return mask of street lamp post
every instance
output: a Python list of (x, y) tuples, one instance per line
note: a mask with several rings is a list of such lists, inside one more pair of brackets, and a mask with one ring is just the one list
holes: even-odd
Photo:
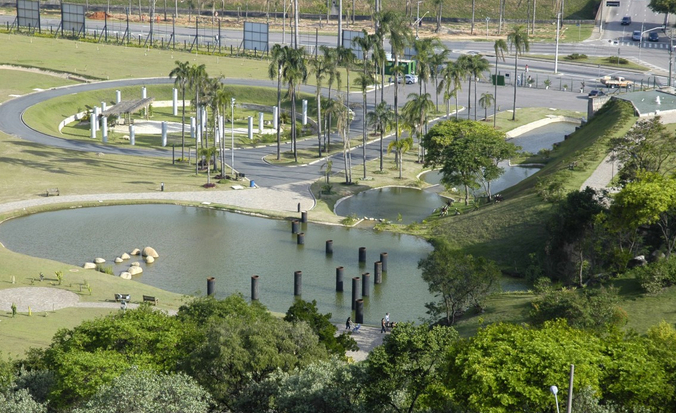
[(418, 29), (420, 22), (420, 17), (419, 13), (420, 5), (422, 2), (423, 1), (418, 1), (417, 4), (417, 16), (415, 24), (415, 36), (417, 40), (418, 38)]
[(235, 98), (231, 98), (231, 164), (232, 176), (234, 177), (235, 174), (234, 169), (234, 112)]
[(489, 25), (490, 17), (487, 16), (485, 20), (486, 20), (486, 38), (488, 38), (489, 32)]
[(560, 413), (558, 399), (557, 395), (558, 393), (558, 387), (554, 385), (553, 384), (550, 388), (551, 393), (555, 396), (555, 400), (557, 413)]
[(555, 59), (554, 74), (558, 73), (558, 65), (559, 45), (559, 37), (560, 23), (561, 13), (557, 13), (557, 17), (556, 38), (555, 55)]

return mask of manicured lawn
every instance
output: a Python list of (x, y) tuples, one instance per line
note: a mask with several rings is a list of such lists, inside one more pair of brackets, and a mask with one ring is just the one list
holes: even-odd
[(53, 76), (49, 76), (39, 73), (28, 72), (20, 70), (0, 69), (0, 78), (3, 80), (0, 84), (0, 103), (13, 97), (9, 95), (22, 95), (36, 91), (38, 89), (48, 89), (60, 86), (70, 85), (75, 83), (74, 81), (59, 77)]

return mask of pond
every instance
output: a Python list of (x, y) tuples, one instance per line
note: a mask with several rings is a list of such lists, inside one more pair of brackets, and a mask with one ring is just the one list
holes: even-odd
[[(365, 272), (371, 273), (371, 296), (365, 299), (364, 322), (377, 325), (386, 311), (397, 321), (416, 321), (425, 316), (424, 304), (432, 299), (417, 267), (417, 262), (433, 249), (425, 240), (411, 236), (316, 224), (302, 224), (306, 244), (298, 246), (289, 221), (265, 219), (210, 209), (167, 205), (134, 205), (71, 209), (37, 214), (8, 221), (0, 225), (0, 240), (8, 249), (27, 255), (51, 259), (81, 267), (83, 263), (102, 256), (113, 267), (116, 275), (125, 270), (130, 262), (114, 265), (114, 258), (135, 248), (153, 246), (161, 256), (152, 264), (140, 263), (145, 271), (134, 280), (180, 294), (206, 294), (206, 277), (216, 277), (216, 296), (221, 298), (239, 291), (249, 299), (251, 275), (259, 275), (260, 301), (272, 311), (285, 312), (293, 303), (293, 271), (302, 271), (302, 299), (317, 300), (319, 311), (332, 313), (334, 321), (344, 321), (351, 312), (351, 279)], [(373, 267), (382, 252), (388, 252), (388, 270), (381, 285), (373, 285)], [(338, 266), (344, 266), (344, 293), (335, 293), (335, 273)], [(358, 247), (366, 247), (367, 257), (363, 266), (358, 263)], [(325, 255), (325, 242), (333, 239), (333, 255)]]
[(568, 122), (554, 122), (540, 127), (524, 133), (507, 141), (522, 147), (522, 151), (536, 154), (542, 149), (552, 149), (554, 144), (563, 141), (565, 136), (574, 132), (577, 124)]
[(358, 218), (366, 217), (387, 220), (404, 224), (419, 222), (432, 214), (434, 209), (444, 206), (446, 199), (433, 192), (413, 188), (403, 187), (383, 187), (362, 192), (344, 199), (335, 206), (334, 211), (338, 216), (348, 216), (355, 213)]
[[(497, 179), (491, 182), (491, 193), (495, 194), (518, 183), (539, 171), (540, 167), (531, 167), (509, 166), (508, 161), (498, 164), (505, 169), (505, 173)], [(436, 170), (424, 173), (421, 177), (424, 181), (434, 185), (440, 184), (441, 178), (441, 173)], [(477, 194), (484, 194), (483, 186), (477, 190)]]

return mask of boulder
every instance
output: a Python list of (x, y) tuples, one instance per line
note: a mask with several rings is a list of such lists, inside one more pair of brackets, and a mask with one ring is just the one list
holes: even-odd
[(92, 262), (88, 262), (83, 265), (83, 269), (96, 269), (96, 264)]
[(120, 274), (120, 278), (128, 280), (131, 280), (132, 276), (130, 272), (123, 272)]
[(644, 255), (640, 255), (635, 257), (628, 261), (627, 268), (631, 269), (632, 268), (648, 265), (648, 263)]
[(124, 260), (128, 260), (130, 259), (130, 255), (129, 254), (125, 252), (126, 253), (124, 253), (119, 257), (122, 258)]
[(102, 258), (98, 257), (94, 259), (94, 263), (97, 264), (102, 264), (106, 262), (106, 260)]
[(129, 254), (134, 255), (140, 255), (140, 249), (136, 248)]
[(131, 266), (135, 267), (139, 267), (140, 265), (140, 263), (138, 262), (134, 262), (130, 264), (132, 265)]
[(145, 258), (145, 262), (148, 264), (150, 264), (154, 262), (155, 261), (153, 257), (152, 256), (148, 256), (146, 257)]
[(143, 271), (144, 270), (140, 267), (136, 266), (130, 266), (128, 272), (133, 276), (138, 275), (142, 273)]
[(116, 257), (114, 261), (114, 262), (118, 264), (123, 262), (123, 259), (120, 257)]
[(145, 258), (146, 257), (158, 258), (159, 256), (155, 249), (154, 249), (151, 247), (148, 246), (143, 249), (142, 254)]

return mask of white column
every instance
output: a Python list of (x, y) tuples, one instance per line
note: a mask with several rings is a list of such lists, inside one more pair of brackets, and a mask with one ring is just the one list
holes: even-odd
[(196, 122), (195, 117), (190, 117), (190, 138), (195, 139), (196, 133), (195, 128), (196, 130)]
[(129, 131), (130, 143), (131, 145), (135, 145), (135, 128), (133, 124), (130, 124), (129, 127)]
[(201, 119), (202, 123), (202, 129), (206, 129), (207, 127), (207, 122), (208, 112), (205, 106), (202, 109)]
[(218, 121), (218, 125), (219, 135), (220, 139), (224, 139), (224, 119), (223, 115), (219, 115)]
[(278, 124), (279, 109), (277, 106), (273, 106), (273, 126), (276, 130), (278, 126)]
[(178, 90), (175, 88), (173, 88), (173, 116), (177, 116), (178, 112)]
[(120, 90), (116, 90), (116, 104), (119, 104), (121, 101), (121, 92)]
[(248, 138), (251, 140), (253, 140), (253, 118), (254, 117), (250, 116), (248, 118)]
[(96, 138), (96, 127), (97, 121), (96, 112), (97, 111), (93, 110), (90, 117), (90, 136), (91, 140)]
[(264, 114), (263, 112), (259, 112), (259, 133), (263, 133), (264, 127)]
[(145, 86), (143, 86), (142, 89), (142, 99), (146, 99), (147, 97), (147, 90)]
[(102, 137), (102, 141), (103, 143), (107, 143), (108, 139), (107, 118), (106, 116), (101, 116), (101, 125)]
[(107, 107), (107, 106), (106, 102), (103, 102), (102, 100), (101, 105), (101, 111), (102, 113), (106, 111)]
[(304, 99), (302, 101), (302, 115), (303, 113), (302, 120), (302, 125), (307, 125), (307, 101), (308, 100)]
[(94, 129), (96, 133), (99, 129), (98, 121), (99, 119), (100, 112), (100, 108), (95, 106), (94, 109)]
[(162, 139), (162, 147), (166, 147), (167, 145), (167, 123), (168, 122), (164, 121), (161, 123)]

